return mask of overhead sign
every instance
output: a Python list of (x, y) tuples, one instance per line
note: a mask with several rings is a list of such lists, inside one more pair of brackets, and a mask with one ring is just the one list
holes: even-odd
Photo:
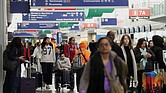
[(148, 19), (150, 16), (150, 10), (148, 9), (130, 9), (129, 12), (129, 18), (131, 19), (135, 18), (144, 19)]
[(30, 11), (30, 5), (29, 0), (10, 0), (10, 13), (29, 13)]
[(117, 19), (115, 18), (101, 18), (101, 25), (105, 26), (106, 25), (117, 25)]
[(83, 27), (84, 25), (84, 28), (97, 28), (97, 24), (95, 23), (84, 23)]
[(39, 12), (35, 11), (37, 12), (25, 13), (22, 14), (23, 21), (84, 21), (84, 13), (83, 11), (69, 12)]
[(79, 30), (81, 28), (78, 26), (73, 26), (69, 27), (69, 30)]
[(108, 7), (113, 6), (128, 6), (128, 0), (31, 0), (31, 6), (52, 6), (56, 7), (55, 6), (59, 7), (60, 6), (64, 7), (65, 6), (70, 7), (68, 6), (78, 7), (76, 6), (80, 7), (80, 6), (84, 7), (91, 6), (89, 7), (98, 6), (102, 6), (100, 7), (106, 6), (110, 6)]
[(36, 29), (34, 30), (41, 29), (59, 29), (59, 23), (17, 23), (17, 29)]
[(13, 37), (38, 37), (38, 35), (39, 37), (38, 32), (30, 32), (20, 31), (22, 32), (19, 31), (17, 32), (13, 32)]

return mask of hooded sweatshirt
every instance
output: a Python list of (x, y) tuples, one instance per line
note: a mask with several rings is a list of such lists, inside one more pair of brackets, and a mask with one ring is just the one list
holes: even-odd
[[(81, 48), (77, 50), (74, 57), (75, 58), (79, 52), (80, 54), (82, 50), (83, 55), (81, 55), (81, 57), (83, 64), (84, 64), (88, 63), (86, 61), (87, 60), (88, 61), (90, 56), (90, 52), (91, 51), (87, 50), (88, 46), (88, 42), (84, 41), (83, 41), (79, 44), (79, 48)], [(83, 56), (84, 54), (85, 58)], [(81, 49), (81, 50), (80, 51), (80, 49)], [(85, 59), (86, 57), (86, 60)]]
[(156, 57), (155, 58), (155, 62), (156, 60), (159, 64), (159, 68), (161, 69), (164, 68), (166, 71), (166, 67), (163, 61), (163, 56), (162, 51), (164, 46), (163, 45), (163, 38), (157, 35), (154, 35), (152, 38), (154, 45), (155, 46), (150, 49), (154, 52), (154, 53)]

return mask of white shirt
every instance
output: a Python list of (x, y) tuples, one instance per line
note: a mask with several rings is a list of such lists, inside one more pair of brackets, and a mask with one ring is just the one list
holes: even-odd
[(55, 48), (49, 45), (47, 46), (46, 46), (42, 49), (41, 50), (40, 54), (41, 52), (41, 62), (50, 63), (56, 62), (55, 61)]

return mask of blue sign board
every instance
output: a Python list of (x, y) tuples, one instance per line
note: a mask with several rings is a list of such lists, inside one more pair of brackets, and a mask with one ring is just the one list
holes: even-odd
[(73, 26), (69, 27), (69, 30), (79, 30), (80, 29), (79, 26)]
[(41, 29), (59, 29), (59, 23), (17, 23), (17, 29), (27, 29), (25, 30), (30, 29), (34, 29), (32, 30)]
[(39, 37), (38, 32), (13, 32), (13, 37), (38, 37), (38, 35)]
[(10, 13), (29, 13), (30, 11), (30, 5), (29, 0), (10, 0)]
[(99, 6), (103, 7), (104, 6), (128, 6), (128, 0), (31, 0), (31, 6), (52, 6), (56, 7), (55, 6), (59, 7), (60, 6), (64, 7), (65, 6), (70, 7), (68, 6), (78, 7), (76, 6), (80, 7), (80, 6), (84, 7), (91, 6), (91, 7), (95, 6), (99, 7)]
[(23, 17), (23, 21), (84, 21), (84, 13), (83, 11), (71, 12), (39, 12), (35, 11), (37, 12), (25, 13), (22, 14)]
[(60, 44), (62, 41), (62, 32), (58, 32), (57, 35), (57, 44)]
[(117, 19), (115, 18), (101, 18), (101, 24), (102, 26), (107, 25), (117, 25)]

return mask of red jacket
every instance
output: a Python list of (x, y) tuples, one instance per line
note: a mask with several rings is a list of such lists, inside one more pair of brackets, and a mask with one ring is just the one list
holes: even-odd
[(77, 47), (76, 44), (73, 48), (72, 45), (69, 43), (65, 45), (64, 48), (64, 52), (65, 56), (69, 58), (70, 60), (71, 63), (75, 55), (76, 49), (77, 51)]

